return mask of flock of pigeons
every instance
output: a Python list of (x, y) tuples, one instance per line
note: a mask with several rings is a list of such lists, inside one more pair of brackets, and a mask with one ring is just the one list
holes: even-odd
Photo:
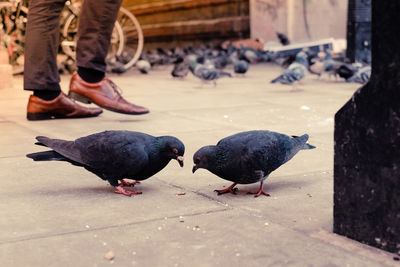
[[(343, 78), (347, 82), (355, 82), (363, 84), (369, 81), (371, 73), (371, 66), (366, 64), (358, 63), (353, 63), (353, 64), (341, 62), (332, 58), (331, 51), (327, 50), (323, 52), (314, 52), (308, 49), (304, 49), (299, 52), (296, 55), (293, 62), (289, 63), (287, 69), (280, 75), (271, 81), (271, 83), (291, 84), (296, 86), (297, 82), (301, 81), (308, 73), (316, 75), (320, 78), (324, 74), (331, 76)], [(284, 62), (290, 62), (288, 57)], [(293, 91), (297, 89), (295, 86)]]
[[(226, 50), (220, 47), (214, 48), (204, 46), (195, 49), (191, 47), (184, 49), (177, 48), (169, 50), (162, 49), (160, 48), (156, 50), (148, 51), (142, 55), (140, 60), (136, 64), (137, 69), (142, 73), (146, 74), (150, 72), (152, 67), (159, 65), (167, 65), (174, 64), (173, 68), (170, 75), (175, 78), (184, 79), (190, 73), (201, 80), (207, 82), (211, 82), (215, 84), (218, 79), (224, 77), (231, 77), (234, 75), (243, 75), (249, 70), (249, 64), (263, 61), (265, 62), (270, 60), (267, 52), (255, 50), (247, 47), (236, 48), (230, 44)], [(234, 74), (225, 70), (228, 66), (232, 66)]]
[(321, 51), (319, 52), (306, 48), (297, 53), (297, 55), (283, 56), (279, 52), (263, 51), (243, 46), (237, 47), (230, 45), (225, 49), (220, 46), (215, 47), (205, 46), (197, 48), (189, 47), (185, 49), (176, 48), (169, 50), (160, 48), (148, 51), (144, 53), (136, 64), (136, 68), (142, 73), (146, 74), (150, 72), (152, 68), (161, 65), (169, 65), (173, 64), (173, 68), (171, 72), (172, 77), (183, 79), (190, 73), (201, 80), (215, 83), (220, 77), (231, 77), (234, 75), (245, 75), (251, 64), (263, 62), (274, 62), (286, 69), (281, 74), (270, 82), (272, 83), (292, 84), (295, 88), (297, 82), (303, 79), (306, 75), (311, 74), (316, 75), (320, 77), (326, 74), (331, 78), (332, 76), (341, 78), (348, 82), (366, 83), (369, 79), (371, 72), (371, 66), (363, 63), (347, 63), (333, 58), (330, 50)]

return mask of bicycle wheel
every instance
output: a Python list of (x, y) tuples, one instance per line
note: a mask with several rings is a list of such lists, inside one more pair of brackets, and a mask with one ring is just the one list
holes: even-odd
[(140, 56), (143, 49), (144, 39), (143, 33), (140, 25), (138, 21), (134, 15), (130, 11), (123, 7), (121, 7), (118, 15), (117, 22), (121, 25), (122, 29), (125, 39), (124, 48), (118, 59), (120, 63), (122, 63), (125, 70), (129, 69), (136, 63)]
[[(61, 47), (63, 52), (68, 56), (75, 59), (76, 53), (76, 48), (78, 25), (78, 17), (74, 13), (70, 13), (72, 14), (68, 15), (62, 28), (62, 36)], [(115, 57), (121, 55), (124, 48), (125, 41), (123, 31), (121, 26), (117, 20), (116, 22), (112, 33), (109, 51), (107, 57)]]
[(19, 4), (16, 5), (12, 3), (8, 2), (0, 2), (0, 27), (1, 41), (3, 45), (7, 48), (9, 57), (9, 62), (11, 65), (13, 70), (13, 74), (18, 74), (23, 72), (24, 62), (24, 50), (25, 32), (26, 24), (27, 20), (28, 8)]

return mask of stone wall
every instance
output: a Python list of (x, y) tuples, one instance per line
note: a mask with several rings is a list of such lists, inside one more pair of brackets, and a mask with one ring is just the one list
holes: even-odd
[(348, 0), (250, 0), (250, 21), (251, 37), (264, 39), (265, 41), (276, 40), (275, 31), (284, 33), (294, 42), (310, 41), (328, 38), (346, 38), (347, 8), (348, 4)]
[(249, 38), (249, 0), (124, 0), (122, 5), (133, 13), (141, 24), (145, 39), (145, 48), (161, 45), (165, 47), (198, 42), (198, 43), (214, 41), (220, 42), (228, 39)]

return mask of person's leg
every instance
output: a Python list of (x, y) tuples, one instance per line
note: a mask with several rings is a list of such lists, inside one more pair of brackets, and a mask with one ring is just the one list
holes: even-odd
[(33, 90), (34, 94), (46, 100), (50, 100), (58, 96), (61, 91), (59, 84), (60, 80), (57, 65), (57, 54), (59, 42), (59, 22), (60, 14), (66, 0), (31, 0), (29, 4), (29, 9), (25, 40), (24, 85), (24, 90)]
[(94, 103), (106, 109), (116, 112), (135, 115), (144, 114), (150, 112), (147, 108), (133, 104), (125, 100), (122, 96), (116, 85), (109, 79), (105, 77), (106, 64), (105, 59), (107, 55), (110, 43), (111, 36), (122, 0), (84, 0), (78, 29), (77, 60), (78, 72), (71, 77), (69, 96), (79, 101), (86, 103)]
[(101, 81), (103, 79), (106, 68), (105, 59), (107, 55), (110, 43), (111, 36), (122, 0), (85, 0), (83, 3), (78, 30), (77, 59), (78, 73), (84, 81), (92, 83)]
[(63, 94), (59, 85), (60, 79), (57, 66), (57, 55), (59, 43), (59, 28), (60, 14), (64, 6), (65, 0), (31, 0), (29, 4), (29, 9), (25, 41), (24, 85), (24, 90), (32, 90), (34, 94), (29, 97), (27, 108), (27, 120), (44, 120), (56, 118), (77, 118), (98, 116), (103, 111), (98, 108), (88, 108), (80, 106)]

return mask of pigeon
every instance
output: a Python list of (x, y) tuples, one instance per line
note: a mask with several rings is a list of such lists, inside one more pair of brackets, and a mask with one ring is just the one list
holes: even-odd
[[(178, 138), (171, 136), (165, 136), (155, 137), (144, 133), (129, 131), (105, 131), (79, 138), (74, 141), (69, 141), (57, 139), (53, 139), (43, 136), (35, 137), (39, 141), (35, 144), (51, 148), (52, 150), (28, 154), (26, 156), (36, 161), (67, 161), (73, 165), (82, 167), (108, 182), (116, 188), (115, 193), (122, 194), (128, 196), (142, 193), (138, 191), (125, 190), (122, 186), (128, 186), (136, 184), (139, 181), (147, 179), (163, 169), (167, 165), (171, 159), (176, 159), (182, 168), (183, 166), (184, 145)], [(124, 180), (124, 178), (132, 179), (137, 181), (132, 183)]]
[(205, 146), (199, 149), (193, 156), (194, 165), (192, 170), (193, 174), (198, 168), (203, 168), (222, 178), (234, 182), (231, 186), (225, 189), (219, 190), (215, 190), (218, 194), (231, 193), (235, 194), (237, 189), (234, 187), (238, 184), (248, 184), (260, 182), (260, 186), (258, 192), (248, 192), (256, 197), (261, 195), (270, 196), (263, 189), (263, 183), (270, 173), (291, 159), (298, 152), (303, 149), (312, 149), (316, 147), (307, 143), (309, 136), (305, 134), (301, 136), (290, 136), (275, 132), (264, 130), (255, 130), (253, 131), (241, 132), (222, 139), (215, 145)]
[(185, 51), (181, 48), (179, 47), (175, 47), (171, 49), (172, 54), (173, 54), (172, 56), (176, 58), (184, 58), (186, 55)]
[(215, 67), (218, 69), (222, 69), (226, 67), (227, 66), (229, 62), (229, 58), (227, 57), (226, 52), (222, 51), (221, 53), (212, 59), (213, 62)]
[(323, 62), (324, 64), (324, 72), (328, 73), (330, 78), (331, 75), (336, 75), (337, 69), (339, 69), (343, 64), (337, 61), (332, 58), (331, 52), (329, 49), (325, 51), (325, 58)]
[(220, 71), (222, 70), (217, 70), (210, 60), (204, 60), (204, 64), (200, 64), (196, 59), (190, 58), (189, 63), (189, 69), (195, 77), (199, 78), (203, 81), (212, 81), (216, 86), (216, 80), (221, 77), (232, 77), (231, 73)]
[(189, 64), (181, 57), (179, 57), (175, 60), (174, 65), (174, 66), (171, 72), (172, 77), (177, 78), (183, 79), (188, 75), (189, 69)]
[(152, 66), (159, 64), (161, 64), (161, 63), (163, 60), (162, 56), (156, 51), (158, 50), (152, 50), (150, 51), (146, 51), (148, 52), (144, 53), (141, 55), (141, 59), (147, 61)]
[(320, 78), (324, 70), (324, 62), (322, 60), (314, 59), (313, 59), (309, 67), (308, 71), (312, 74), (318, 75), (318, 78)]
[(116, 56), (113, 56), (106, 59), (107, 66), (106, 67), (106, 72), (118, 73), (119, 74), (123, 73), (127, 70), (124, 66), (124, 64), (120, 62)]
[(134, 55), (132, 55), (132, 52), (128, 50), (123, 50), (121, 54), (117, 56), (117, 59), (120, 63), (125, 64), (129, 63), (129, 62), (133, 59)]
[(337, 69), (335, 75), (339, 75), (339, 77), (343, 78), (346, 80), (347, 80), (360, 70), (362, 68), (368, 66), (356, 61), (355, 63), (345, 63)]
[(239, 50), (238, 51), (239, 55), (239, 59), (241, 59), (245, 60), (250, 63), (255, 63), (261, 60), (259, 56), (260, 52), (252, 48), (241, 45)]
[(249, 65), (247, 61), (245, 60), (240, 60), (232, 59), (234, 71), (237, 74), (243, 75), (248, 71)]
[(369, 81), (371, 74), (371, 66), (366, 66), (361, 68), (353, 75), (353, 76), (347, 79), (346, 78), (346, 82), (355, 82), (363, 84)]
[(148, 74), (149, 71), (151, 67), (151, 64), (146, 60), (139, 60), (136, 64), (136, 66), (140, 72), (144, 74)]
[(347, 79), (353, 76), (355, 72), (355, 68), (350, 64), (342, 64), (336, 71), (336, 75), (340, 75), (338, 76), (345, 79)]
[(285, 46), (290, 44), (290, 40), (289, 39), (285, 34), (278, 32), (276, 32), (276, 34), (280, 42), (283, 46)]
[(324, 52), (320, 52), (316, 55), (311, 57), (309, 61), (309, 66), (308, 71), (312, 74), (318, 75), (318, 78), (320, 78), (325, 69), (324, 59), (326, 58), (326, 53)]
[(316, 56), (311, 58), (310, 61), (309, 72), (312, 74), (318, 75), (320, 79), (324, 73), (326, 73), (331, 77), (332, 75), (336, 77), (345, 67), (346, 64), (342, 62), (337, 61), (332, 58), (330, 50), (329, 49), (324, 52), (319, 52)]
[[(308, 66), (308, 62), (306, 53), (302, 51), (300, 51), (296, 56), (296, 61), (289, 65), (289, 66), (283, 73), (271, 81), (271, 83), (276, 83), (278, 82), (282, 84), (293, 84), (297, 82), (298, 82), (304, 78), (307, 72)], [(297, 89), (295, 88), (294, 87), (293, 91)]]

